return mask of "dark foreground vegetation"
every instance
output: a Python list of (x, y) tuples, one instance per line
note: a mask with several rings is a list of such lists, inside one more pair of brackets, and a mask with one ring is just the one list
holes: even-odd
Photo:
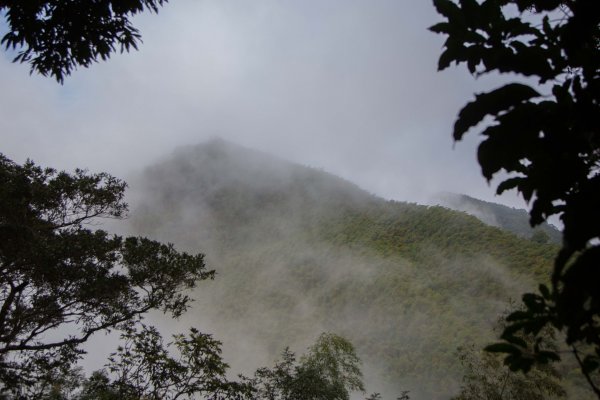
[(600, 399), (599, 373), (600, 369), (600, 288), (599, 283), (600, 239), (600, 180), (598, 159), (600, 144), (600, 2), (593, 0), (489, 0), (480, 2), (475, 0), (433, 0), (444, 20), (429, 29), (446, 36), (443, 52), (439, 59), (439, 70), (447, 69), (451, 64), (464, 64), (475, 77), (497, 72), (528, 79), (510, 83), (489, 92), (479, 94), (460, 111), (453, 130), (454, 140), (461, 140), (468, 131), (481, 125), (483, 140), (478, 149), (478, 157), (484, 177), (490, 181), (499, 171), (506, 173), (497, 188), (498, 194), (514, 188), (531, 204), (530, 222), (534, 226), (557, 214), (564, 225), (562, 246), (555, 259), (549, 284), (540, 284), (538, 291), (523, 295), (523, 310), (509, 314), (501, 342), (488, 347), (489, 351), (506, 354), (505, 362), (515, 371), (528, 371), (536, 363), (544, 364), (560, 360), (564, 354), (540, 345), (527, 350), (517, 333), (538, 335), (550, 326), (564, 333), (566, 345), (579, 364), (581, 372), (596, 395)]
[[(539, 240), (523, 242), (506, 233), (479, 228), (474, 221), (442, 209), (371, 201), (363, 208), (364, 194), (353, 198), (350, 206), (340, 207), (335, 197), (319, 199), (337, 208), (321, 225), (304, 225), (302, 243), (315, 245), (315, 238), (337, 248), (338, 253), (379, 260), (375, 273), (365, 278), (383, 297), (374, 298), (349, 281), (338, 281), (346, 290), (320, 292), (320, 301), (339, 314), (347, 292), (363, 298), (362, 304), (375, 304), (388, 316), (423, 315), (423, 325), (406, 318), (385, 330), (388, 319), (373, 320), (372, 333), (382, 331), (393, 344), (392, 334), (408, 329), (420, 337), (433, 336), (432, 359), (415, 363), (399, 344), (390, 348), (386, 343), (370, 353), (402, 361), (393, 371), (407, 376), (445, 364), (454, 338), (481, 337), (476, 315), (493, 315), (485, 305), (458, 301), (453, 294), (465, 289), (443, 273), (467, 259), (484, 265), (488, 255), (503, 267), (460, 270), (493, 275), (480, 277), (486, 290), (472, 292), (479, 304), (483, 295), (504, 296), (501, 281), (526, 287), (522, 305), (506, 317), (500, 342), (487, 347), (488, 355), (464, 348), (458, 353), (466, 372), (457, 398), (551, 398), (565, 395), (556, 380), (560, 370), (551, 364), (565, 358), (567, 346), (589, 388), (600, 399), (600, 325), (600, 295), (598, 269), (600, 258), (600, 177), (598, 173), (600, 102), (600, 3), (594, 0), (433, 0), (445, 20), (430, 29), (448, 36), (438, 68), (464, 63), (475, 76), (495, 72), (515, 74), (537, 80), (537, 84), (517, 82), (477, 96), (461, 110), (453, 130), (456, 141), (490, 116), (493, 122), (484, 125), (478, 157), (487, 180), (503, 170), (509, 177), (498, 186), (498, 192), (516, 188), (531, 205), (531, 225), (536, 225), (557, 214), (564, 224), (562, 243), (550, 272), (546, 255), (558, 249)], [(188, 290), (214, 273), (205, 269), (202, 256), (176, 251), (174, 246), (139, 237), (122, 238), (87, 226), (101, 218), (120, 218), (125, 215), (124, 184), (111, 176), (78, 171), (72, 175), (0, 158), (0, 390), (5, 398), (179, 398), (199, 395), (208, 398), (347, 399), (351, 390), (364, 391), (354, 350), (347, 340), (335, 335), (323, 335), (298, 362), (288, 350), (274, 367), (259, 369), (253, 377), (231, 382), (225, 378), (226, 366), (220, 358), (220, 342), (196, 330), (175, 337), (172, 347), (177, 356), (167, 351), (157, 330), (140, 324), (147, 311), (159, 310), (179, 318), (189, 305)], [(1, 41), (7, 49), (19, 49), (14, 61), (29, 62), (33, 70), (61, 81), (75, 68), (108, 58), (115, 50), (135, 48), (141, 37), (128, 18), (144, 10), (156, 11), (166, 1), (138, 0), (123, 3), (109, 0), (72, 2), (50, 1), (30, 2), (0, 1), (9, 30)], [(124, 331), (123, 344), (109, 360), (106, 369), (86, 378), (75, 369), (84, 344), (93, 334), (113, 330)], [(316, 288), (324, 270), (311, 260), (295, 270), (309, 288)], [(258, 217), (243, 209), (222, 209), (223, 216), (243, 225)], [(255, 209), (279, 211), (271, 193), (262, 194)], [(222, 247), (239, 239), (237, 235), (223, 231)], [(493, 353), (505, 354), (504, 362), (512, 371), (502, 370)], [(278, 241), (272, 251), (288, 250), (291, 242)], [(531, 278), (541, 283), (534, 293), (528, 287)], [(452, 316), (452, 309), (465, 316), (467, 324)], [(418, 293), (399, 302), (397, 293)], [(428, 278), (425, 285), (415, 278), (418, 271)], [(221, 202), (237, 192), (219, 192)], [(452, 317), (440, 322), (431, 315)]]

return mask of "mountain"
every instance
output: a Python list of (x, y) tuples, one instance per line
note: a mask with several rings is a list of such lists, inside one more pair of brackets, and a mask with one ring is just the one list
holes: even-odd
[(529, 215), (527, 211), (523, 209), (518, 209), (494, 203), (483, 201), (463, 194), (443, 193), (436, 198), (440, 205), (459, 211), (465, 212), (476, 217), (488, 225), (495, 226), (513, 233), (522, 237), (540, 241), (549, 241), (556, 244), (560, 244), (562, 240), (562, 234), (556, 227), (545, 222), (533, 229), (529, 223)]
[(193, 294), (197, 301), (181, 323), (212, 332), (224, 342), (225, 356), (236, 370), (242, 371), (271, 364), (286, 345), (301, 353), (321, 331), (335, 332), (351, 339), (365, 364), (366, 380), (389, 397), (409, 389), (413, 399), (445, 399), (459, 387), (462, 374), (455, 354), (457, 347), (469, 344), (482, 345), (494, 339), (493, 326), (511, 301), (547, 278), (557, 246), (551, 243), (538, 243), (485, 224), (473, 216), (438, 206), (427, 206), (383, 200), (338, 177), (319, 170), (295, 164), (220, 140), (181, 149), (130, 181), (134, 203), (130, 220), (132, 232), (175, 243), (179, 249), (206, 253), (207, 264), (218, 271), (214, 282), (203, 282)]

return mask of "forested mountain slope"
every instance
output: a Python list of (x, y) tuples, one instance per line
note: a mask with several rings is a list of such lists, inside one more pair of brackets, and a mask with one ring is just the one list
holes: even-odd
[(476, 217), (486, 224), (498, 227), (525, 238), (533, 238), (533, 240), (543, 241), (546, 240), (553, 243), (560, 244), (562, 239), (562, 233), (555, 227), (545, 222), (533, 229), (529, 223), (529, 213), (523, 209), (517, 209), (494, 203), (483, 201), (463, 194), (443, 193), (438, 196), (436, 200), (442, 205), (455, 210), (466, 212)]
[(217, 280), (202, 285), (194, 295), (198, 300), (184, 321), (213, 332), (224, 342), (225, 354), (237, 369), (269, 364), (286, 345), (301, 351), (322, 331), (331, 331), (348, 337), (356, 346), (366, 368), (368, 381), (392, 395), (410, 389), (414, 399), (446, 398), (458, 388), (462, 374), (455, 353), (457, 346), (472, 343), (482, 345), (493, 338), (491, 328), (508, 303), (545, 277), (557, 247), (551, 244), (539, 244), (485, 224), (472, 216), (452, 210), (384, 200), (370, 194), (347, 181), (318, 170), (294, 164), (219, 140), (181, 150), (131, 181), (134, 207), (130, 221), (132, 231), (175, 243), (179, 248), (205, 252), (208, 264), (217, 270)]

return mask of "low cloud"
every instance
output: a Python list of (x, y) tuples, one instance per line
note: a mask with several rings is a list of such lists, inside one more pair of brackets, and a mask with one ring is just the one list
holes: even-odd
[(0, 129), (3, 133), (2, 152), (19, 162), (29, 157), (40, 163), (67, 169), (78, 167), (109, 171), (122, 177), (149, 164), (176, 147), (194, 145), (216, 135), (340, 175), (385, 198), (425, 202), (430, 193), (443, 190), (466, 193), (480, 198), (493, 199), (493, 190), (485, 184), (475, 159), (476, 135), (471, 135), (452, 151), (451, 126), (460, 107), (471, 98), (473, 92), (496, 84), (500, 78), (486, 78), (476, 83), (462, 68), (439, 73), (435, 71), (443, 40), (426, 29), (440, 19), (430, 2), (385, 0), (372, 3), (356, 0), (285, 2), (263, 0), (255, 2), (182, 0), (165, 5), (158, 14), (144, 14), (134, 19), (145, 39), (138, 52), (114, 56), (108, 61), (77, 71), (61, 87), (50, 79), (28, 74), (27, 65), (11, 64), (9, 53), (0, 59), (0, 71), (5, 81), (0, 99)]

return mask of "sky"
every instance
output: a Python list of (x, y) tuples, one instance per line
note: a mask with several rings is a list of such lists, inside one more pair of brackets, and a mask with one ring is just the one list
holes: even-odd
[(0, 96), (0, 151), (18, 163), (30, 158), (41, 165), (71, 170), (77, 167), (109, 172), (124, 178), (168, 155), (177, 147), (195, 145), (215, 136), (339, 175), (380, 196), (397, 200), (427, 203), (433, 194), (444, 191), (465, 193), (482, 199), (524, 208), (523, 201), (510, 194), (498, 198), (482, 176), (476, 160), (478, 137), (474, 131), (462, 142), (454, 144), (450, 133), (458, 110), (478, 92), (498, 86), (505, 78), (496, 76), (473, 79), (462, 66), (437, 73), (437, 61), (445, 39), (426, 29), (441, 20), (429, 0), (172, 0), (156, 14), (145, 13), (134, 20), (144, 39), (139, 51), (113, 55), (110, 61), (79, 69), (60, 86), (52, 79), (29, 74), (28, 65), (11, 63), (11, 55), (3, 51), (0, 56), (0, 75), (3, 81)]

